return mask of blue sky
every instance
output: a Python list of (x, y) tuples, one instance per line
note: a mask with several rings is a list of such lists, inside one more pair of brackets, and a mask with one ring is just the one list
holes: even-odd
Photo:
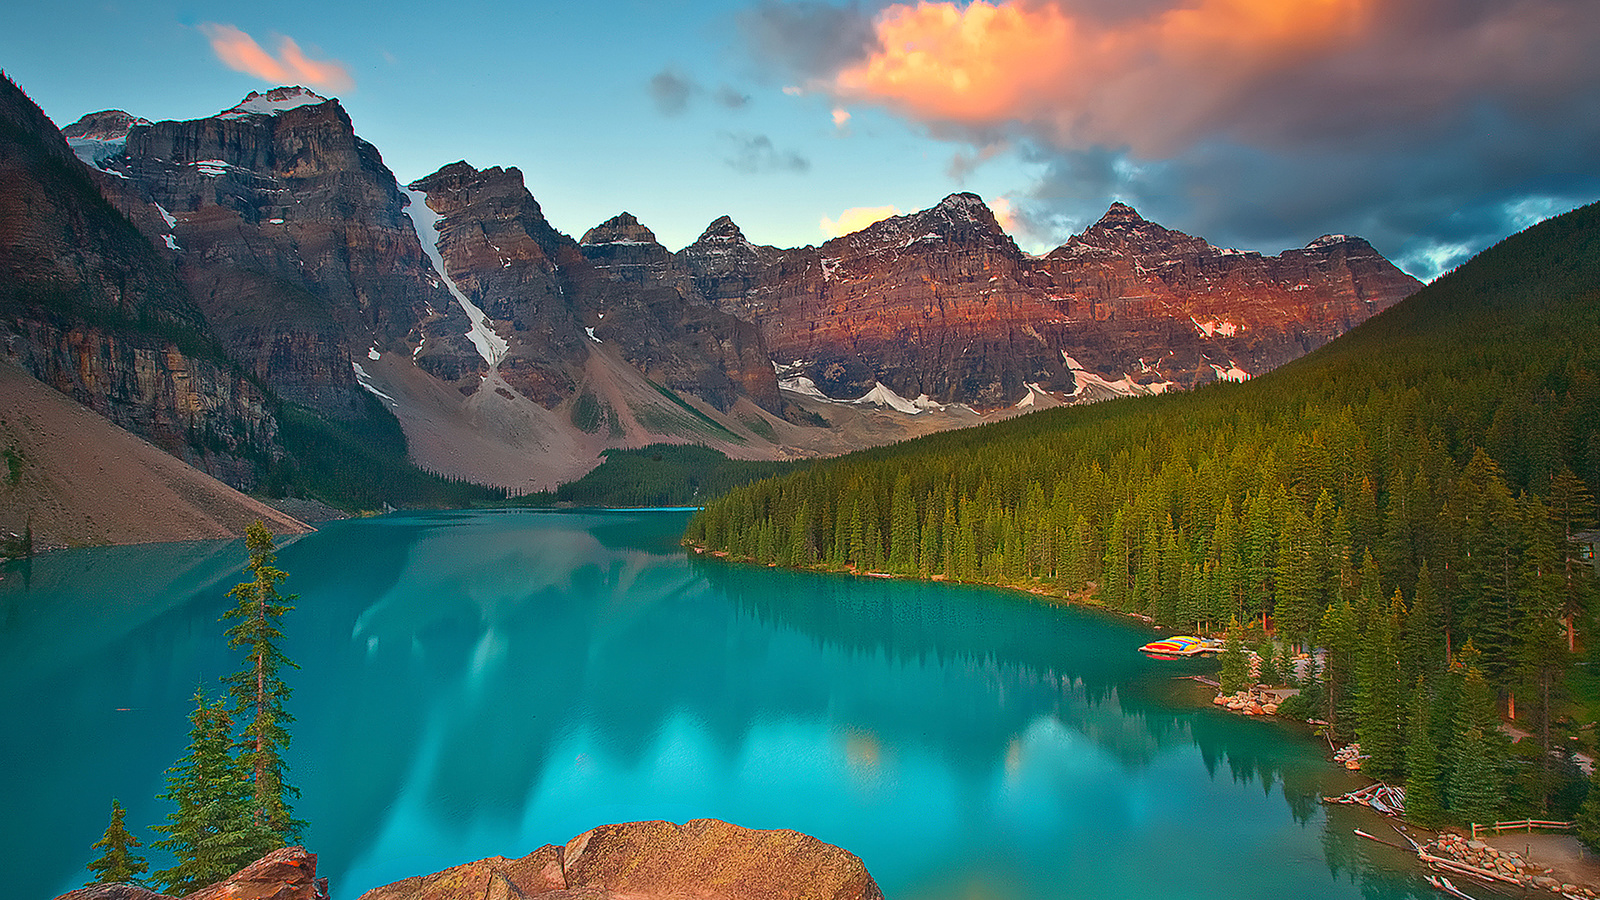
[[(1114, 199), (1132, 203), (1149, 218), (1225, 245), (1275, 252), (1330, 232), (1362, 234), (1416, 275), (1427, 278), (1533, 220), (1600, 197), (1600, 3), (1583, 0), (1010, 0), (993, 3), (830, 3), (813, 0), (489, 4), (392, 2), (382, 7), (300, 2), (201, 5), (64, 0), (12, 10), (0, 41), (0, 66), (62, 126), (88, 112), (116, 107), (152, 119), (203, 117), (231, 106), (249, 92), (296, 80), (339, 100), (403, 182), (454, 161), (518, 167), (554, 225), (575, 236), (624, 209), (637, 215), (672, 250), (691, 242), (717, 215), (730, 214), (752, 240), (786, 247), (821, 242), (849, 210), (914, 211), (962, 189), (987, 198), (1026, 250), (1047, 250), (1094, 221)], [(227, 40), (242, 39), (291, 72), (296, 46), (311, 78), (279, 74), (224, 59)]]

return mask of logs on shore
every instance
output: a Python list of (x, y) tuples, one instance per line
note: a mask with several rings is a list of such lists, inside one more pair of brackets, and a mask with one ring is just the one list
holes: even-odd
[(1329, 803), (1365, 805), (1385, 815), (1396, 817), (1404, 816), (1405, 809), (1405, 791), (1403, 787), (1390, 786), (1380, 783), (1375, 783), (1338, 797), (1323, 797), (1324, 801)]
[(1419, 858), (1435, 868), (1473, 877), (1488, 882), (1493, 882), (1551, 891), (1569, 897), (1594, 898), (1598, 895), (1592, 890), (1554, 878), (1550, 870), (1531, 865), (1518, 853), (1494, 848), (1483, 842), (1446, 832), (1424, 845), (1418, 853)]

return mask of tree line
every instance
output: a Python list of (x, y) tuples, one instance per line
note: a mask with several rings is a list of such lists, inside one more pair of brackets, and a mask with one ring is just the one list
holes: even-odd
[[(1267, 626), (1285, 648), (1319, 651), (1305, 702), (1338, 736), (1359, 738), (1375, 778), (1414, 781), (1425, 819), (1431, 781), (1439, 818), (1482, 822), (1506, 806), (1572, 811), (1580, 795), (1560, 733), (1572, 671), (1589, 634), (1597, 578), (1576, 535), (1595, 526), (1594, 493), (1600, 486), (1600, 207), (1590, 205), (1514, 236), (1325, 348), (1248, 384), (1037, 413), (1000, 424), (867, 451), (731, 490), (690, 521), (686, 542), (751, 562), (1018, 586), (1104, 605), (1180, 629), (1219, 632), (1233, 622)], [(1501, 715), (1533, 735), (1537, 757), (1517, 765), (1499, 726)]]
[[(288, 780), (284, 753), (290, 741), (288, 726), (294, 719), (285, 707), (292, 690), (283, 678), (284, 670), (298, 667), (282, 653), (279, 622), (295, 598), (278, 591), (287, 574), (277, 567), (273, 536), (259, 520), (246, 528), (249, 581), (239, 583), (228, 593), (236, 604), (223, 615), (228, 645), (243, 652), (240, 669), (224, 677), (225, 693), (213, 700), (203, 685), (195, 690), (187, 753), (167, 772), (167, 790), (159, 796), (175, 807), (152, 831), (165, 836), (150, 845), (170, 853), (175, 863), (148, 878), (163, 892), (179, 897), (221, 880), (273, 850), (297, 842), (306, 824), (293, 815), (292, 799), (300, 793)], [(100, 852), (88, 865), (96, 883), (141, 883), (150, 866), (136, 851), (143, 843), (128, 830), (121, 802), (113, 799), (110, 825), (92, 848)]]

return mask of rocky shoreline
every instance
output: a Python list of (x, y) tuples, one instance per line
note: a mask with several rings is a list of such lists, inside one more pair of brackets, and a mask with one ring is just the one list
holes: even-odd
[[(519, 859), (496, 856), (374, 888), (362, 894), (360, 900), (649, 900), (884, 900), (881, 890), (856, 855), (798, 831), (749, 829), (718, 820), (700, 818), (680, 825), (659, 820), (598, 826), (560, 845), (546, 845)], [(185, 896), (181, 900), (328, 900), (328, 880), (316, 875), (317, 856), (301, 846), (278, 849), (227, 879)], [(62, 895), (55, 900), (179, 900), (141, 887), (117, 884), (94, 885)]]

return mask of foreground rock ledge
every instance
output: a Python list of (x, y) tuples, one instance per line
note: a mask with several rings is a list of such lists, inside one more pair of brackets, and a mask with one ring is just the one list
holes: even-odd
[[(591, 900), (880, 900), (884, 896), (856, 855), (796, 831), (748, 829), (717, 820), (701, 819), (678, 825), (660, 820), (600, 826), (571, 839), (565, 846), (546, 845), (521, 858), (492, 857), (424, 876), (413, 877), (366, 892), (359, 900)], [(227, 880), (187, 896), (184, 900), (318, 900), (326, 896), (326, 883), (315, 874), (316, 856), (296, 846), (275, 851)], [(171, 900), (163, 895), (122, 885), (101, 885), (74, 891), (56, 900)]]
[(360, 900), (508, 900), (536, 897), (552, 900), (665, 900), (672, 897), (699, 900), (882, 900), (882, 893), (856, 855), (793, 830), (752, 830), (717, 820), (701, 819), (680, 826), (663, 820), (600, 826), (571, 839), (563, 848), (549, 844), (517, 860), (495, 857), (373, 889)]

